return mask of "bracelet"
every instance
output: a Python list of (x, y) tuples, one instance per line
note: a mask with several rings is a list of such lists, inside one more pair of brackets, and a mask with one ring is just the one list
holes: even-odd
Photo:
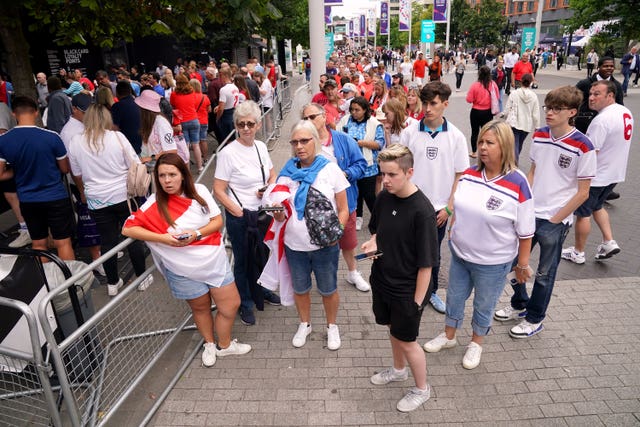
[(344, 230), (345, 227), (344, 224), (340, 223), (340, 225), (339, 225), (342, 230)]
[(516, 264), (516, 268), (522, 270), (526, 270), (530, 268), (530, 266), (528, 265), (523, 266), (517, 265)]
[(452, 216), (453, 212), (447, 207), (449, 206), (445, 206), (444, 211), (445, 209), (445, 212), (449, 215), (447, 216)]

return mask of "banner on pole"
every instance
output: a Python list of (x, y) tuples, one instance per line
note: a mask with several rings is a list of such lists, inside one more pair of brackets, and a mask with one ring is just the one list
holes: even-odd
[(360, 15), (360, 19), (359, 32), (360, 37), (365, 37), (366, 33), (366, 20), (365, 15)]
[(325, 61), (328, 61), (334, 50), (334, 34), (335, 33), (331, 32), (325, 34)]
[(383, 35), (388, 35), (389, 33), (389, 19), (388, 2), (384, 1), (382, 2), (381, 2), (380, 25), (380, 34)]
[(446, 16), (448, 12), (447, 9), (447, 0), (434, 0), (433, 13), (433, 22), (447, 22), (447, 18)]
[(373, 38), (376, 34), (376, 17), (375, 12), (373, 9), (369, 9), (367, 14), (368, 24), (368, 36)]
[(330, 25), (332, 24), (331, 17), (331, 12), (332, 6), (328, 5), (330, 6), (325, 5), (324, 8), (324, 15), (325, 25)]
[(326, 5), (329, 4), (333, 6), (342, 6), (343, 4), (343, 0), (324, 0), (324, 4)]
[(534, 47), (536, 31), (535, 27), (530, 27), (522, 29), (522, 33), (521, 54), (522, 54), (528, 49), (533, 49)]
[(399, 31), (409, 31), (411, 25), (410, 21), (411, 11), (411, 0), (400, 0), (399, 9)]
[(354, 24), (353, 20), (350, 20), (348, 26), (348, 34), (350, 38), (353, 38), (354, 36)]

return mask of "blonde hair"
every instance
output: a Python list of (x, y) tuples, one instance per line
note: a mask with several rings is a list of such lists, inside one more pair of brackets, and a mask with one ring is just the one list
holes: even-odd
[(393, 112), (393, 121), (391, 121), (391, 130), (390, 128), (392, 134), (399, 134), (404, 128), (404, 123), (406, 119), (406, 110), (404, 105), (400, 100), (395, 98), (390, 98), (382, 107), (382, 111), (385, 113)]
[(86, 141), (90, 149), (97, 154), (104, 148), (104, 136), (106, 132), (111, 130), (113, 126), (113, 122), (110, 112), (105, 105), (99, 104), (91, 104), (85, 113), (83, 119), (84, 126), (85, 128), (83, 133)]
[[(482, 127), (478, 136), (478, 141), (479, 143), (488, 131), (492, 131), (501, 149), (501, 159), (500, 174), (505, 175), (517, 168), (515, 157), (514, 135), (510, 125), (501, 119), (496, 119), (489, 122)], [(478, 156), (478, 170), (482, 170), (486, 168), (486, 166)]]
[[(301, 120), (294, 124), (291, 130), (291, 135), (293, 135), (299, 131), (305, 131), (310, 133), (313, 139), (315, 150), (316, 155), (320, 153), (322, 149), (322, 146), (320, 141), (318, 132), (314, 124), (307, 120)], [(292, 146), (292, 155), (296, 156), (295, 155), (294, 149)]]
[(379, 152), (377, 158), (378, 164), (384, 162), (391, 162), (395, 161), (405, 174), (409, 169), (413, 168), (414, 162), (413, 154), (406, 146), (399, 144), (392, 144)]
[(196, 79), (192, 79), (188, 82), (196, 93), (202, 93), (202, 87), (200, 82)]
[(114, 102), (113, 93), (110, 87), (101, 86), (97, 88), (95, 95), (96, 100), (96, 104), (102, 105), (110, 109)]

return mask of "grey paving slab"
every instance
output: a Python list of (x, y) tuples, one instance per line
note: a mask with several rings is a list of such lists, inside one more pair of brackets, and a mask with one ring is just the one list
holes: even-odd
[[(640, 266), (636, 255), (640, 245), (637, 233), (640, 215), (635, 207), (640, 194), (640, 178), (637, 172), (640, 159), (636, 144), (632, 150), (627, 182), (619, 186), (623, 197), (608, 206), (616, 236), (623, 252), (605, 263), (589, 259), (583, 267), (562, 262), (545, 324), (546, 331), (528, 340), (514, 340), (506, 334), (513, 323), (497, 324), (486, 340), (482, 363), (471, 372), (462, 368), (461, 360), (472, 331), (467, 321), (458, 336), (460, 346), (435, 354), (427, 354), (428, 379), (432, 387), (432, 399), (412, 414), (400, 414), (394, 407), (412, 380), (381, 387), (370, 385), (369, 376), (392, 363), (387, 332), (375, 323), (370, 308), (370, 294), (359, 292), (345, 282), (346, 267), (341, 261), (339, 273), (340, 310), (338, 320), (343, 342), (342, 348), (336, 352), (327, 351), (321, 300), (318, 294), (312, 293), (312, 322), (314, 330), (304, 348), (294, 349), (290, 342), (298, 321), (294, 307), (266, 307), (265, 312), (256, 312), (257, 324), (251, 328), (236, 322), (233, 333), (239, 340), (253, 345), (253, 351), (245, 356), (220, 358), (214, 367), (207, 369), (194, 360), (152, 422), (156, 426), (203, 425), (273, 425), (282, 426), (343, 425), (594, 426), (640, 425), (640, 312), (636, 309), (640, 296)], [(277, 170), (290, 155), (287, 145), (288, 131), (310, 94), (301, 92), (282, 128), (281, 138), (270, 152)], [(575, 83), (579, 74), (568, 72), (558, 74), (549, 70), (539, 73), (541, 100), (550, 87)], [(453, 94), (447, 115), (468, 135), (468, 107), (461, 92)], [(438, 334), (443, 328), (443, 316), (428, 308), (424, 314), (418, 341), (422, 343)], [(625, 101), (638, 116), (640, 112), (640, 91), (633, 89)], [(449, 254), (445, 248), (441, 278), (443, 296), (446, 292)], [(595, 226), (587, 246), (592, 253), (600, 238)], [(508, 304), (511, 290), (505, 289), (499, 304)], [(475, 78), (472, 72), (465, 75), (464, 90)], [(371, 265), (364, 263), (361, 268), (367, 276)], [(469, 303), (465, 312), (468, 320), (472, 310)], [(363, 230), (359, 235), (360, 242), (368, 237)], [(453, 82), (453, 75), (447, 75), (444, 80)], [(521, 168), (529, 168), (526, 159)], [(571, 232), (566, 243), (573, 240)]]

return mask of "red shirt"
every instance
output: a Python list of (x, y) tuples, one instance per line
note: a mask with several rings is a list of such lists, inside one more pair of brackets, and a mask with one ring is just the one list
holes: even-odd
[(428, 65), (427, 61), (423, 59), (421, 60), (420, 61), (419, 59), (414, 62), (413, 67), (415, 77), (420, 78), (424, 78), (425, 76), (425, 70)]
[(200, 94), (193, 92), (186, 94), (180, 94), (174, 91), (170, 95), (170, 103), (173, 108), (177, 109), (181, 112), (182, 118), (182, 122), (186, 122), (198, 119), (198, 116), (196, 112), (196, 109), (200, 101)]
[(533, 69), (532, 65), (530, 61), (524, 62), (519, 60), (515, 65), (512, 71), (514, 81), (521, 81), (523, 75), (528, 73), (533, 74)]
[(201, 101), (198, 101), (196, 106), (198, 119), (200, 124), (204, 125), (208, 124), (208, 111), (211, 104), (209, 99), (207, 95), (201, 94), (196, 94), (201, 96)]

